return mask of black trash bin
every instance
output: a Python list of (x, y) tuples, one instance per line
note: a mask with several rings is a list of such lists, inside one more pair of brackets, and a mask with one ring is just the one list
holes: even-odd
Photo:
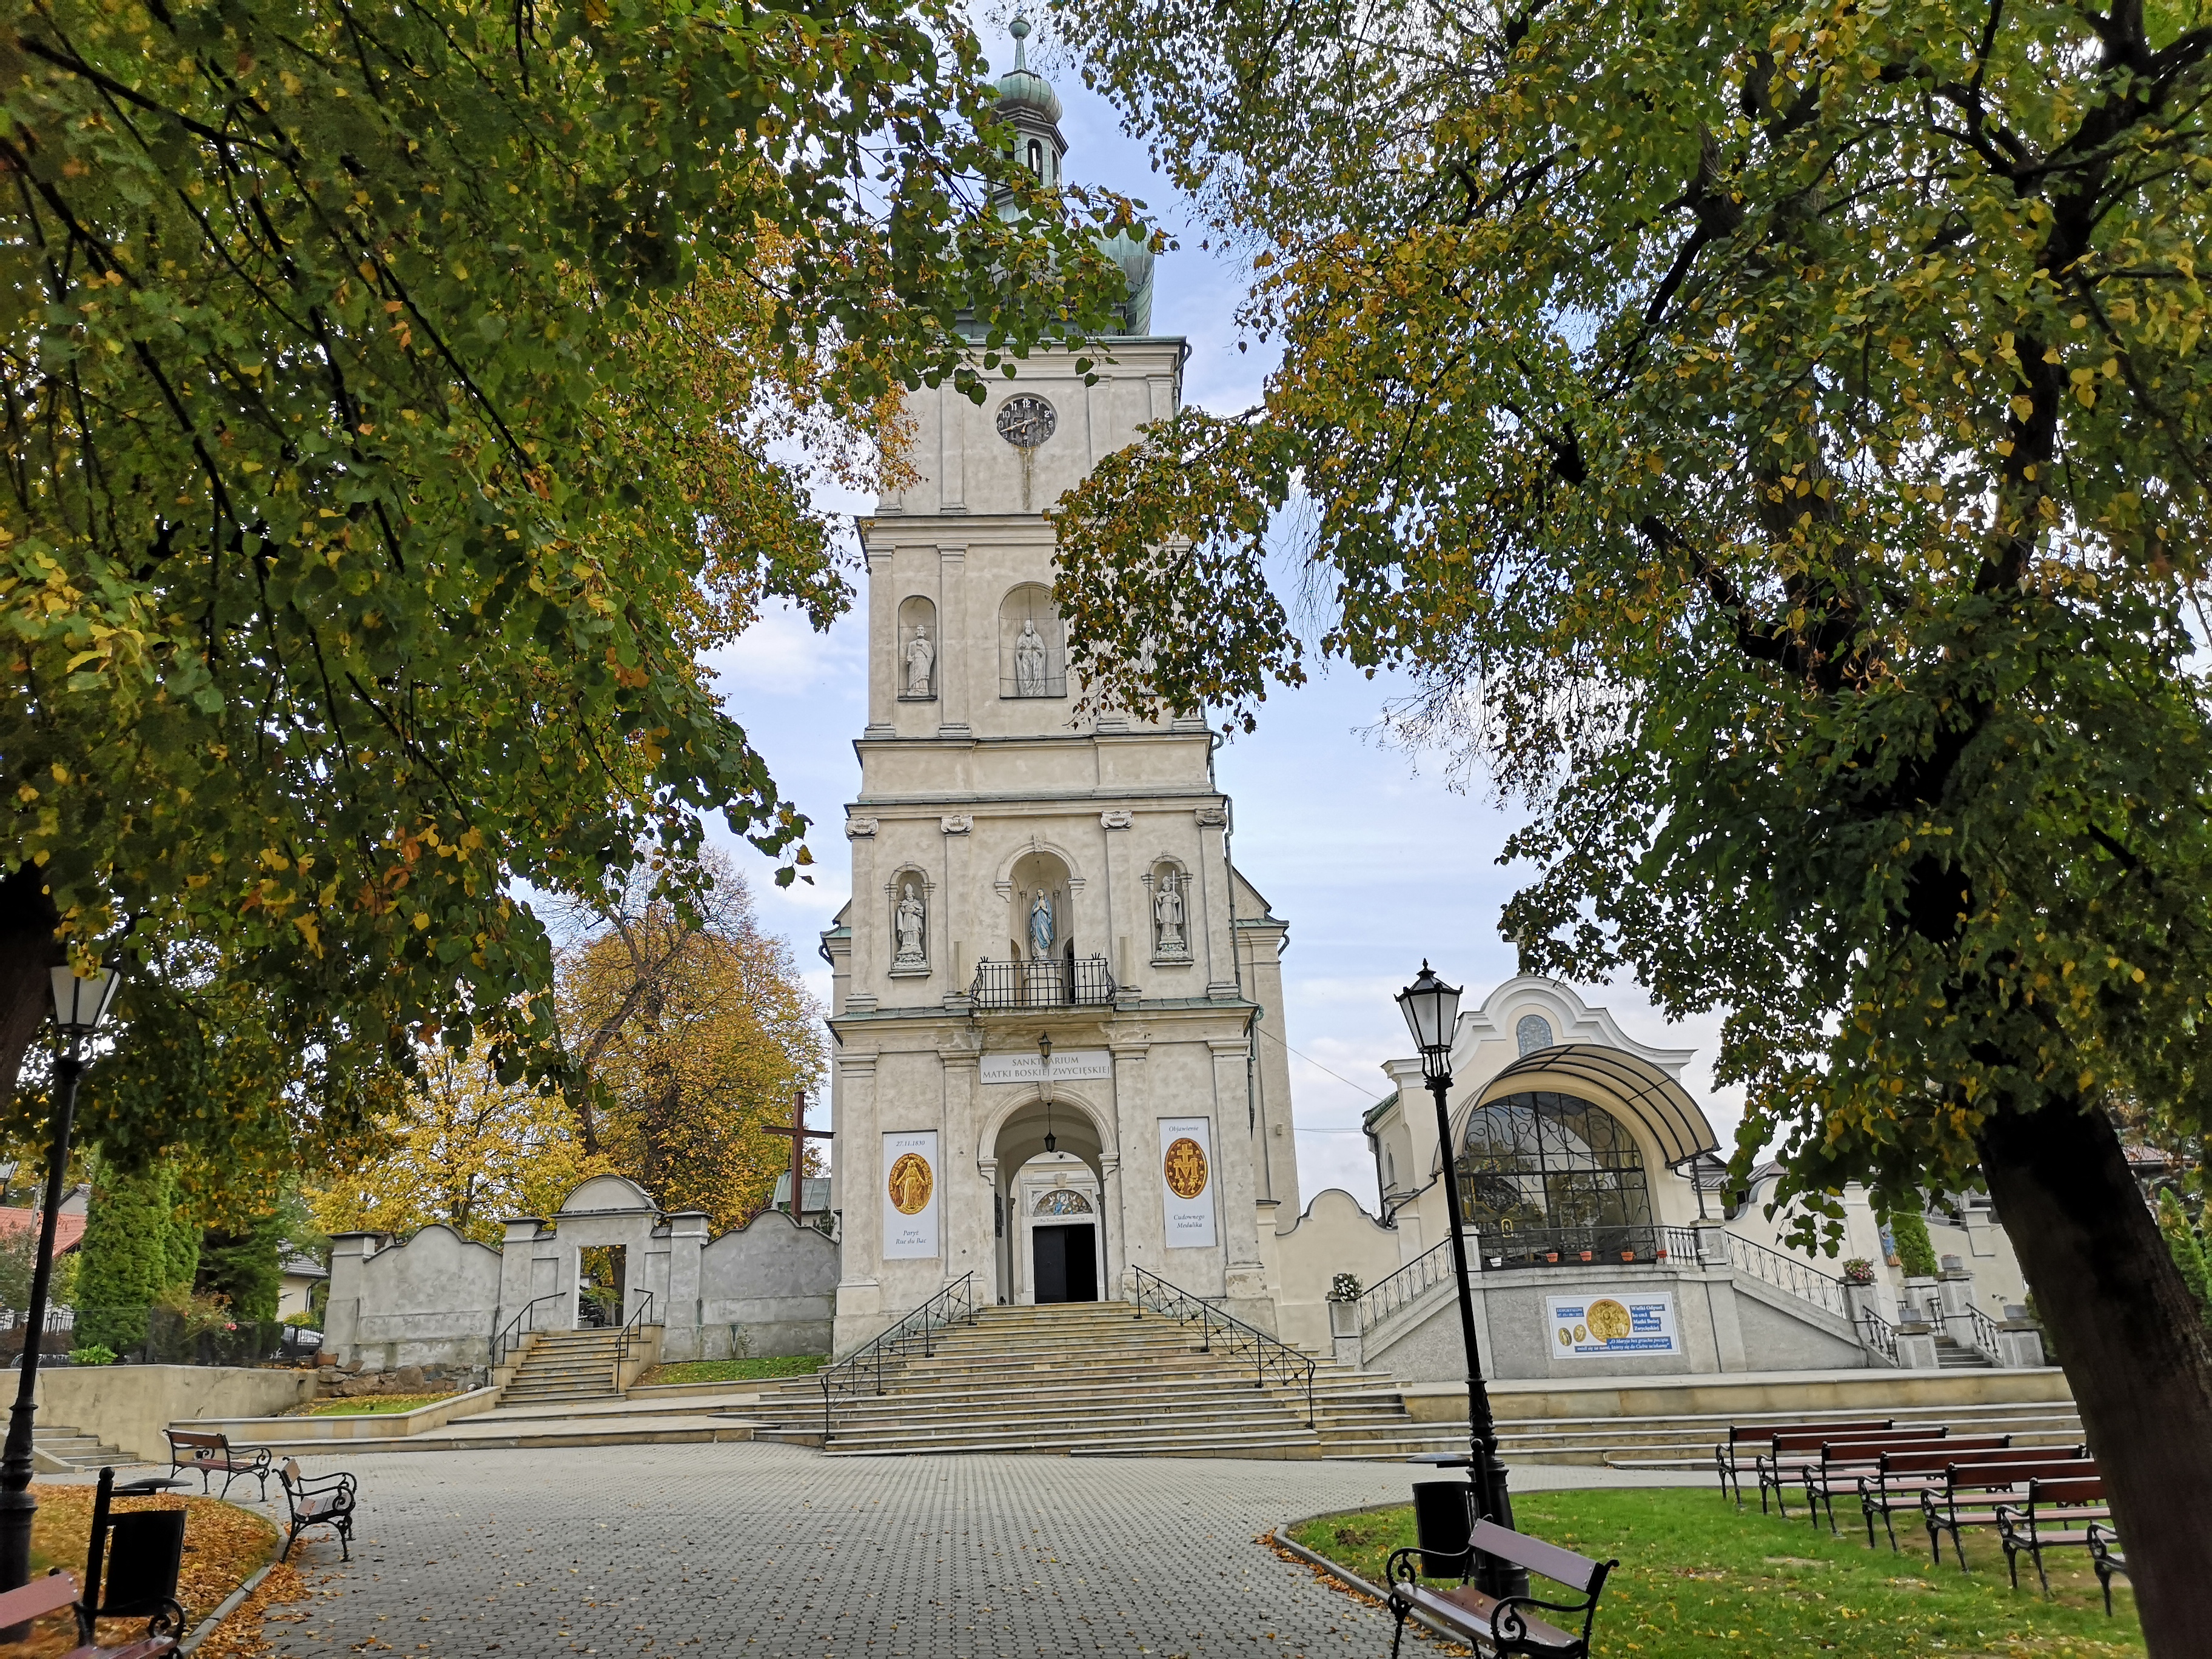
[(1471, 1558), (1468, 1554), (1473, 1521), (1473, 1487), (1465, 1480), (1437, 1480), (1413, 1484), (1418, 1547), (1422, 1553), (1421, 1570), (1424, 1576), (1469, 1575)]

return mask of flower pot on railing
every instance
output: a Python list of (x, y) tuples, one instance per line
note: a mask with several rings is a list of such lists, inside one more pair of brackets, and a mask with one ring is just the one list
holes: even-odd
[(1620, 1253), (1620, 1260), (1624, 1262), (1633, 1262), (1636, 1259), (1636, 1254), (1633, 1249), (1623, 1249)]

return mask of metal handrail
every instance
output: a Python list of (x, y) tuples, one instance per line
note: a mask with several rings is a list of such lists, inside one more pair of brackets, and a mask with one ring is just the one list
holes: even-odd
[(1798, 1297), (1848, 1322), (1851, 1319), (1842, 1279), (1825, 1274), (1789, 1255), (1734, 1235), (1725, 1240), (1732, 1264), (1778, 1289)]
[(1859, 1324), (1864, 1346), (1870, 1351), (1884, 1358), (1893, 1366), (1899, 1364), (1896, 1328), (1871, 1306), (1861, 1310)]
[(1966, 1311), (1969, 1316), (1972, 1345), (1996, 1364), (2002, 1364), (2002, 1357), (2000, 1351), (1998, 1329), (1994, 1321), (1978, 1308), (1969, 1304)]
[(1255, 1368), (1255, 1387), (1266, 1388), (1271, 1370), (1279, 1375), (1283, 1386), (1296, 1388), (1302, 1381), (1306, 1401), (1308, 1428), (1315, 1428), (1315, 1358), (1275, 1336), (1227, 1314), (1140, 1267), (1133, 1267), (1129, 1299), (1140, 1318), (1146, 1310), (1176, 1319), (1179, 1323), (1200, 1323), (1202, 1352), (1213, 1352), (1218, 1341), (1232, 1357), (1249, 1346)]
[[(536, 1306), (542, 1303), (559, 1299), (563, 1293), (556, 1291), (535, 1297), (526, 1304), (505, 1327), (496, 1328), (491, 1343), (489, 1365), (495, 1370), (501, 1364), (504, 1352), (520, 1345), (520, 1338), (524, 1333), (519, 1328)], [(498, 1313), (495, 1312), (495, 1322), (497, 1327)]]
[(653, 1294), (649, 1289), (642, 1291), (641, 1302), (635, 1312), (631, 1313), (617, 1334), (614, 1359), (613, 1385), (617, 1394), (622, 1392), (621, 1369), (628, 1358), (634, 1333), (641, 1332), (642, 1324), (653, 1300)]
[(885, 1361), (905, 1357), (918, 1343), (923, 1358), (933, 1355), (936, 1332), (957, 1323), (974, 1324), (980, 1311), (972, 1271), (948, 1285), (876, 1338), (842, 1360), (823, 1368), (817, 1375), (824, 1395), (823, 1444), (826, 1449), (833, 1435), (833, 1402), (837, 1395), (856, 1393), (869, 1381), (876, 1395), (883, 1395)]
[(1359, 1332), (1363, 1337), (1390, 1316), (1411, 1304), (1437, 1285), (1453, 1282), (1448, 1237), (1369, 1288), (1358, 1300)]

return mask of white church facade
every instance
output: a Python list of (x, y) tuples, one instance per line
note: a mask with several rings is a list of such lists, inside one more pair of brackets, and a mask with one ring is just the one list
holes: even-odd
[[(1282, 1049), (1258, 1040), (1255, 1024), (1279, 1020), (1281, 922), (1231, 862), (1231, 804), (1213, 777), (1212, 738), (1202, 719), (1149, 726), (1080, 714), (1052, 595), (1054, 532), (1043, 509), (1179, 403), (1185, 341), (1150, 334), (1150, 252), (1126, 241), (1109, 246), (1131, 280), (1122, 333), (1100, 344), (1089, 382), (1069, 352), (1036, 353), (979, 408), (948, 385), (909, 398), (919, 480), (860, 524), (867, 576), (868, 722), (858, 740), (860, 792), (847, 810), (854, 896), (823, 943), (832, 966), (836, 1199), (843, 1252), (836, 1327), (841, 1352), (966, 1273), (985, 1304), (1112, 1297), (1135, 1267), (1272, 1325), (1261, 1237), (1279, 1206), (1297, 1212), (1297, 1169)], [(1056, 179), (1066, 149), (1051, 88), (1019, 65), (1002, 83), (1002, 102), (1038, 171)], [(1047, 1158), (1082, 1177), (1038, 1189), (1023, 1173)], [(1031, 1214), (1040, 1200), (1070, 1212)]]
[[(1307, 1350), (1412, 1389), (1465, 1378), (1444, 1194), (1455, 1182), (1466, 1211), (1478, 1334), (1487, 1374), (1508, 1382), (2041, 1363), (2010, 1249), (1984, 1208), (1961, 1200), (1954, 1228), (1931, 1217), (1943, 1274), (1905, 1280), (1862, 1194), (1844, 1194), (1845, 1257), (1873, 1263), (1871, 1284), (1844, 1284), (1839, 1260), (1794, 1250), (1762, 1212), (1772, 1171), (1728, 1192), (1711, 1123), (1683, 1079), (1691, 1051), (1645, 1044), (1565, 985), (1523, 976), (1469, 995), (1455, 1030), (1444, 1133), (1413, 1057), (1385, 1066), (1387, 1096), (1363, 1121), (1376, 1170), (1374, 1208), (1338, 1188), (1301, 1198), (1279, 964), (1289, 928), (1234, 859), (1235, 815), (1202, 718), (1147, 725), (1085, 712), (1054, 602), (1054, 504), (1101, 461), (1178, 407), (1187, 343), (1151, 332), (1152, 255), (1123, 238), (1106, 245), (1128, 279), (1119, 331), (1086, 353), (1036, 352), (976, 405), (948, 386), (909, 396), (917, 477), (858, 524), (866, 568), (867, 700), (858, 793), (845, 809), (852, 896), (821, 941), (830, 969), (835, 1157), (823, 1231), (771, 1213), (725, 1240), (611, 1176), (586, 1183), (553, 1218), (513, 1218), (497, 1249), (429, 1229), (410, 1243), (351, 1234), (336, 1243), (330, 1346), (345, 1364), (490, 1366), (521, 1336), (616, 1318), (651, 1330), (655, 1353), (678, 1358), (857, 1351), (941, 1291), (971, 1309), (1124, 1299), (1146, 1275)], [(1058, 98), (1018, 58), (1000, 93), (1028, 165), (1056, 181), (1065, 157)]]

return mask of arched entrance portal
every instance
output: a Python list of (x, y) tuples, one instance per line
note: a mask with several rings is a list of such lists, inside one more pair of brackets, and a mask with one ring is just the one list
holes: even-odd
[(1049, 1103), (1036, 1096), (1016, 1107), (1000, 1122), (982, 1169), (994, 1193), (993, 1299), (1003, 1305), (1092, 1300), (1112, 1296), (1119, 1243), (1114, 1226), (1111, 1164), (1096, 1119), (1087, 1103), (1060, 1094)]

